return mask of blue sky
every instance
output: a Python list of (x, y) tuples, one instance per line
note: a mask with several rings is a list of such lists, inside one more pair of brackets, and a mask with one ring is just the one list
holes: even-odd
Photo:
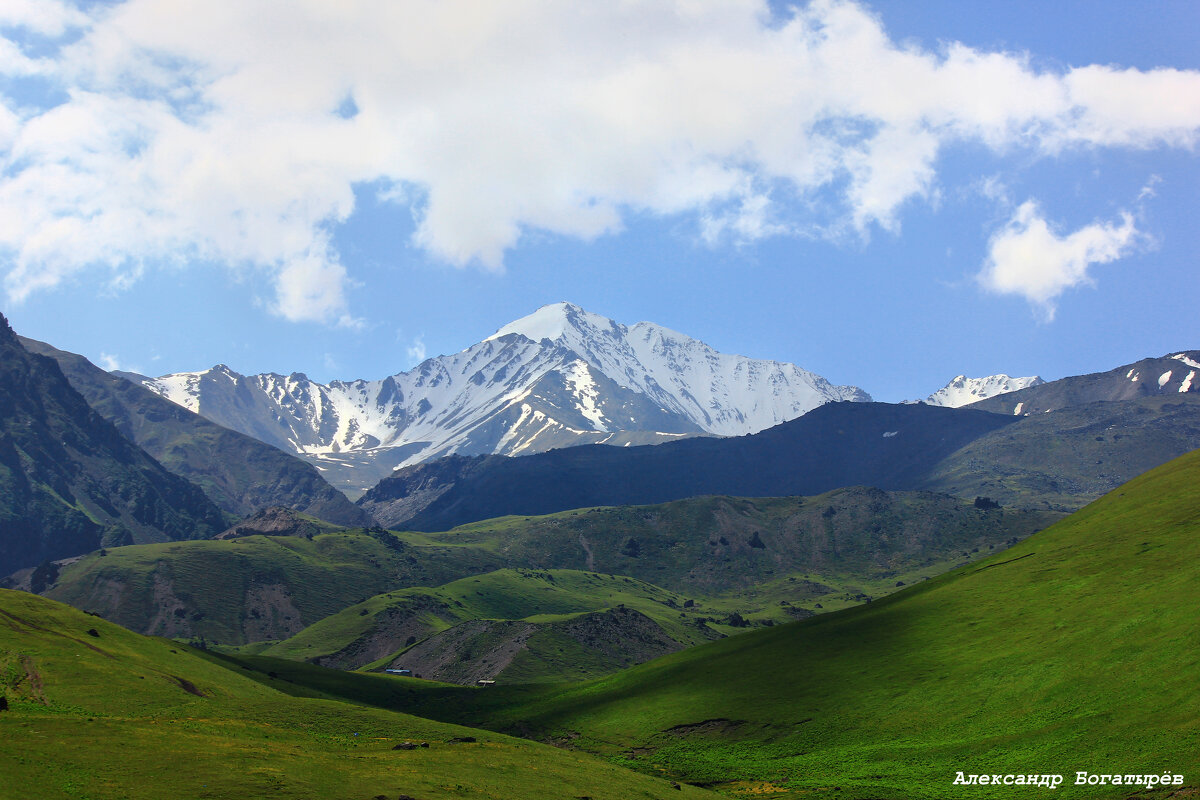
[(655, 321), (729, 352), (792, 362), (891, 402), (926, 395), (958, 374), (1066, 375), (1106, 369), (1146, 356), (1199, 347), (1200, 237), (1200, 6), (1192, 2), (818, 2), (810, 4), (633, 0), (627, 3), (299, 2), (144, 0), (78, 6), (53, 0), (14, 0), (0, 7), (0, 308), (18, 332), (110, 365), (156, 375), (226, 363), (239, 372), (303, 372), (316, 379), (376, 378), (410, 368), (421, 358), (464, 348), (546, 303), (567, 300), (622, 322)]

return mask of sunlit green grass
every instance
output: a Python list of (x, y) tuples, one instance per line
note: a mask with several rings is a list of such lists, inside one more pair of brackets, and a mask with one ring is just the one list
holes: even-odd
[[(955, 773), (1062, 773), (1071, 785), (1076, 771), (1183, 774), (1190, 786), (1200, 784), (1200, 551), (1200, 450), (1136, 479), (1051, 528), (998, 555), (860, 607), (689, 649), (592, 683), (533, 691), (498, 688), (481, 694), (432, 686), (403, 702), (410, 711), (551, 737), (573, 733), (575, 744), (645, 770), (735, 788), (749, 780), (807, 797), (916, 798), (1024, 796), (1014, 787), (954, 787)], [(1062, 786), (1055, 795), (1127, 797), (1132, 789)], [(729, 720), (679, 736), (670, 729), (715, 719)]]
[[(403, 794), (421, 798), (512, 798), (545, 797), (648, 798), (702, 796), (705, 792), (688, 786), (675, 791), (666, 780), (644, 776), (587, 756), (491, 733), (471, 730), (366, 706), (315, 697), (293, 697), (276, 689), (287, 683), (264, 675), (253, 681), (240, 668), (169, 641), (142, 637), (44, 598), (0, 590), (0, 690), (9, 707), (0, 716), (0, 798), (126, 798), (322, 798), (358, 800)], [(403, 741), (429, 742), (429, 748), (392, 750)], [(450, 743), (451, 738), (473, 735), (475, 743)]]

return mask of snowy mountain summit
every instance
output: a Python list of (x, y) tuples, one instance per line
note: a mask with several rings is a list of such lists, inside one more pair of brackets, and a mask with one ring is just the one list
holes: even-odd
[(1037, 376), (1023, 377), (1010, 377), (1004, 373), (980, 378), (968, 378), (964, 375), (960, 375), (951, 380), (947, 385), (924, 400), (925, 404), (947, 407), (961, 407), (997, 395), (1043, 384), (1044, 380)]
[(372, 381), (316, 383), (300, 373), (242, 376), (221, 365), (200, 373), (180, 373), (142, 381), (152, 390), (216, 422), (313, 461), (335, 485), (352, 492), (365, 489), (395, 468), (451, 454), (525, 454), (592, 442), (619, 445), (653, 443), (689, 435), (737, 435), (753, 433), (801, 415), (828, 401), (871, 399), (857, 387), (839, 386), (794, 365), (720, 353), (702, 342), (646, 321), (629, 327), (567, 303), (555, 303), (502, 327), (494, 335), (458, 353), (427, 359), (411, 371)]

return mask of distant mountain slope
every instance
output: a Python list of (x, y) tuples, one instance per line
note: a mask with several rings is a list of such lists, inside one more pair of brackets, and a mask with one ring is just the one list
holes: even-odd
[(658, 502), (704, 494), (733, 494), (746, 497), (820, 493), (839, 486), (866, 485), (887, 489), (925, 489), (971, 499), (982, 495), (1019, 507), (1072, 511), (1136, 475), (1200, 445), (1200, 395), (1175, 393), (1122, 402), (1098, 403), (1030, 417), (978, 412), (978, 404), (957, 409), (915, 404), (830, 403), (798, 419), (754, 436), (670, 443), (652, 448), (575, 448), (516, 459), (498, 457), (446, 459), (396, 471), (358, 501), (387, 527), (437, 530), (506, 514), (535, 514), (586, 506)]
[(1005, 374), (998, 374), (980, 378), (969, 378), (964, 375), (960, 375), (951, 380), (947, 385), (923, 400), (925, 404), (947, 407), (962, 407), (996, 395), (1015, 391), (1029, 387), (1044, 384), (1044, 380), (1037, 376), (1023, 377), (1011, 377)]
[(249, 535), (220, 540), (110, 548), (104, 553), (91, 553), (65, 566), (43, 591), (47, 596), (100, 615), (140, 633), (179, 638), (201, 637), (212, 643), (232, 644), (288, 638), (305, 627), (356, 602), (396, 587), (440, 584), (472, 574), (491, 571), (506, 565), (495, 554), (449, 546), (415, 547), (384, 532), (344, 531), (307, 536)]
[(920, 480), (920, 488), (966, 497), (982, 495), (1012, 506), (1070, 511), (1166, 461), (1200, 447), (1200, 393), (1174, 393), (1116, 402), (1096, 402), (1020, 417), (1019, 422), (980, 437), (943, 460)]
[[(929, 406), (842, 402), (824, 405), (802, 417), (751, 436), (723, 439), (695, 439), (642, 448), (581, 447), (559, 450), (518, 459), (493, 458), (469, 459), (407, 468), (382, 481), (358, 502), (384, 525), (422, 530), (444, 530), (467, 522), (510, 514), (531, 515), (589, 506), (655, 503), (698, 495), (770, 496), (816, 494), (842, 486), (869, 485), (887, 489), (909, 489), (942, 459), (982, 434), (1013, 423), (1014, 418), (963, 409), (948, 409)], [(415, 491), (430, 499), (417, 509), (411, 500)]]
[(311, 460), (339, 489), (364, 491), (395, 468), (449, 455), (526, 454), (579, 444), (645, 444), (701, 434), (738, 435), (760, 431), (830, 401), (870, 399), (860, 388), (833, 385), (821, 377), (790, 364), (722, 354), (699, 341), (648, 322), (627, 326), (560, 302), (505, 326), (491, 337), (460, 352), (428, 359), (411, 371), (376, 380), (336, 381), (324, 386), (300, 374), (243, 376), (222, 365), (205, 371), (141, 379), (148, 388), (220, 424)]
[(54, 360), (26, 352), (4, 318), (0, 316), (0, 575), (51, 560), (78, 555), (105, 545), (212, 537), (226, 527), (223, 513), (196, 486), (170, 472), (127, 439), (113, 425), (101, 417), (70, 384)]
[(224, 510), (243, 517), (269, 506), (283, 505), (340, 525), (370, 525), (371, 518), (325, 481), (314, 467), (255, 439), (220, 426), (169, 401), (142, 386), (105, 371), (83, 358), (34, 340), (20, 338), (27, 351), (54, 358), (71, 383), (97, 412), (171, 471), (196, 483)]
[(973, 403), (972, 408), (1005, 414), (1029, 415), (1102, 401), (1118, 401), (1162, 395), (1200, 394), (1200, 350), (1179, 352), (1158, 358), (1148, 358), (1104, 372), (1068, 377)]
[[(736, 791), (747, 785), (765, 797), (778, 792), (813, 798), (1094, 797), (1190, 796), (1200, 782), (1200, 711), (1197, 609), (1200, 593), (1200, 453), (1195, 451), (1139, 477), (1066, 519), (999, 554), (865, 606), (691, 648), (594, 683), (537, 692), (431, 690), (405, 708), (445, 719), (470, 719), (496, 729), (520, 729), (535, 737), (573, 730), (581, 746), (625, 753), (626, 762), (646, 771)], [(956, 775), (1025, 776), (1035, 773), (1065, 778), (1055, 792), (1018, 785), (955, 785)], [(1121, 775), (1120, 785), (1089, 781), (1088, 775)], [(1179, 784), (1155, 787), (1164, 774), (1181, 776)], [(1125, 778), (1153, 774), (1155, 783)]]
[[(0, 770), (5, 798), (128, 800), (175, 798), (261, 798), (352, 800), (385, 798), (526, 800), (530, 797), (661, 800), (720, 798), (709, 791), (643, 775), (585, 754), (340, 700), (168, 640), (144, 637), (42, 597), (0, 589), (0, 728)], [(416, 681), (362, 674), (354, 684), (399, 702)]]

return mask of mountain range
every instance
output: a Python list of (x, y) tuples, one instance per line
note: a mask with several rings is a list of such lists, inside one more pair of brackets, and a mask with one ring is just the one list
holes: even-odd
[[(378, 383), (288, 385), (222, 371), (157, 379), (112, 373), (0, 326), (0, 571), (24, 567), (2, 583), (66, 600), (92, 616), (0, 589), (0, 724), (12, 718), (34, 735), (6, 739), (0, 755), (39, 796), (56, 796), (65, 770), (83, 764), (124, 797), (207, 794), (218, 774), (232, 796), (259, 796), (282, 787), (195, 737), (200, 729), (272, 757), (288, 780), (318, 758), (323, 778), (297, 777), (295, 796), (458, 796), (469, 782), (478, 795), (529, 796), (529, 780), (493, 785), (506, 741), (491, 734), (480, 763), (397, 738), (397, 730), (446, 731), (445, 750), (479, 744), (474, 735), (368, 707), (373, 705), (542, 739), (605, 756), (614, 775), (578, 783), (582, 760), (563, 767), (570, 783), (546, 783), (552, 796), (701, 796), (697, 785), (824, 797), (941, 797), (954, 768), (992, 774), (1036, 763), (1055, 772), (1096, 762), (1136, 770), (1148, 763), (1193, 766), (1195, 660), (1190, 645), (1197, 452), (1147, 471), (1200, 445), (1200, 351), (1182, 351), (1064, 380), (959, 377), (922, 403), (882, 404), (792, 366), (728, 356), (646, 322), (629, 328), (561, 303), (511, 324), (472, 348)], [(339, 458), (354, 469), (449, 453), (402, 467), (353, 503), (324, 479)], [(618, 788), (624, 767), (677, 779), (662, 793)], [(215, 403), (275, 442), (224, 427), (184, 407)], [(135, 737), (154, 775), (111, 772)], [(201, 775), (159, 765), (209, 757)], [(176, 640), (141, 639), (96, 617)], [(404, 419), (431, 437), (408, 441)], [(355, 779), (330, 760), (364, 767)]]
[[(974, 492), (1023, 507), (1066, 510), (1196, 444), (1193, 398), (1200, 351), (1183, 351), (1090, 375), (1058, 379), (959, 376), (920, 405), (875, 404), (858, 388), (837, 386), (794, 365), (722, 354), (696, 340), (649, 322), (627, 326), (561, 302), (504, 326), (485, 341), (380, 381), (315, 383), (300, 375), (240, 376), (224, 367), (157, 378), (106, 372), (81, 357), (8, 332), (12, 366), (31, 365), (24, 377), (50, 372), (37, 353), (57, 361), (56, 377), (37, 390), (91, 411), (116, 428), (126, 462), (138, 451), (157, 466), (197, 487), (225, 513), (199, 512), (210, 520), (185, 535), (206, 536), (227, 528), (232, 519), (278, 506), (343, 526), (400, 525), (437, 529), (504, 513), (537, 514), (590, 505), (663, 502), (706, 493), (738, 495), (813, 494), (850, 484), (942, 491), (969, 499)], [(176, 498), (135, 524), (127, 513), (94, 512), (72, 492), (37, 506), (46, 520), (63, 513), (79, 523), (54, 523), (56, 531), (92, 531), (66, 549), (21, 543), (29, 552), (5, 564), (8, 570), (83, 552), (89, 544), (176, 539), (186, 534), (173, 520), (196, 512), (194, 504), (174, 489), (161, 496)], [(28, 491), (5, 512), (31, 520)], [(46, 449), (21, 467), (45, 469), (55, 457)], [(625, 446), (574, 450), (591, 442)], [(14, 376), (7, 389), (20, 393), (22, 379)], [(33, 398), (39, 414), (52, 407)], [(357, 506), (346, 500), (367, 490)]]
[(412, 370), (380, 379), (318, 383), (299, 373), (242, 376), (222, 364), (202, 372), (176, 373), (155, 378), (124, 374), (166, 398), (217, 423), (310, 460), (330, 482), (354, 496), (396, 469), (447, 455), (525, 455), (578, 444), (636, 445), (704, 435), (735, 436), (758, 432), (832, 401), (870, 401), (869, 395), (855, 386), (840, 386), (792, 364), (724, 354), (695, 339), (646, 321), (627, 326), (567, 303), (555, 303), (507, 325), (488, 338), (457, 353), (429, 358)]
[(6, 322), (0, 316), (0, 574), (114, 545), (209, 537), (226, 528), (225, 515), (197, 486), (165, 469), (94, 410), (70, 384), (54, 360), (27, 352)]
[(371, 525), (370, 517), (324, 480), (316, 468), (263, 442), (220, 426), (120, 376), (105, 371), (83, 358), (34, 340), (17, 337), (28, 352), (53, 358), (72, 386), (98, 414), (117, 427), (121, 433), (172, 472), (198, 485), (224, 511), (242, 517), (272, 506), (282, 506), (342, 525)]

